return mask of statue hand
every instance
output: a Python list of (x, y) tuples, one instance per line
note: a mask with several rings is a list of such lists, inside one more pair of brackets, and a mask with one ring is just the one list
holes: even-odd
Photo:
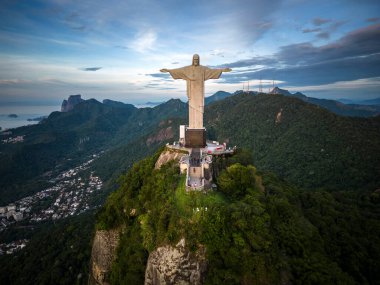
[(224, 67), (223, 72), (229, 72), (233, 70), (230, 68), (225, 68)]
[(168, 69), (161, 69), (160, 72), (168, 72)]

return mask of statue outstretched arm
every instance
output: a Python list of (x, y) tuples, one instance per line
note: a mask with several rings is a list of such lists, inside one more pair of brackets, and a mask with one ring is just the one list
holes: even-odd
[(207, 68), (205, 70), (205, 80), (212, 79), (218, 79), (223, 72), (228, 72), (233, 71), (229, 68), (217, 69), (213, 69)]
[(167, 69), (165, 68), (160, 70), (160, 72), (165, 72), (163, 73), (169, 72), (173, 79), (182, 79), (187, 80), (189, 79), (186, 71), (186, 67), (182, 67), (184, 68), (171, 69)]

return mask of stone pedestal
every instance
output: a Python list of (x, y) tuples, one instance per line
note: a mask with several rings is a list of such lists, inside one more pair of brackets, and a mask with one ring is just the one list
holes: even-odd
[(199, 129), (193, 129), (187, 128), (185, 132), (185, 147), (192, 148), (202, 148), (206, 146), (206, 132), (205, 128)]

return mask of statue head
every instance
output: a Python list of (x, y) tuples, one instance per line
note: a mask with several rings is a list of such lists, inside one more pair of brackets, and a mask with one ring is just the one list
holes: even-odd
[(200, 59), (198, 54), (194, 54), (193, 57), (192, 65), (195, 66), (199, 66), (200, 62)]

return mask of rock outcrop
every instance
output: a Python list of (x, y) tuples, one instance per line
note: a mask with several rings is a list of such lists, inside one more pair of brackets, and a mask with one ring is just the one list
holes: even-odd
[(183, 153), (173, 150), (168, 150), (163, 151), (160, 156), (157, 160), (155, 165), (155, 169), (159, 169), (162, 165), (172, 160), (180, 160), (182, 156), (186, 155), (187, 154)]
[(76, 105), (84, 101), (84, 99), (82, 99), (80, 94), (76, 95), (70, 95), (68, 99), (69, 100), (63, 100), (61, 107), (61, 112), (67, 112), (73, 109), (75, 105)]
[(185, 239), (181, 239), (179, 243), (174, 247), (169, 245), (157, 248), (157, 249), (150, 253), (147, 264), (145, 275), (145, 285), (161, 285), (182, 284), (180, 285), (190, 284), (194, 285), (203, 284), (204, 279), (207, 268), (207, 262), (205, 256), (205, 249), (203, 248), (194, 253), (185, 248)]
[(103, 230), (99, 231), (96, 231), (95, 237), (93, 243), (91, 257), (91, 266), (89, 280), (88, 285), (105, 285), (109, 284), (109, 274), (111, 270), (112, 263), (116, 256), (116, 250), (119, 240), (119, 231), (115, 229), (107, 231)]
[(170, 125), (169, 127), (162, 129), (160, 129), (158, 133), (156, 135), (152, 136), (147, 139), (146, 143), (148, 146), (156, 142), (162, 142), (165, 140), (171, 139), (174, 137), (174, 133), (172, 128)]

